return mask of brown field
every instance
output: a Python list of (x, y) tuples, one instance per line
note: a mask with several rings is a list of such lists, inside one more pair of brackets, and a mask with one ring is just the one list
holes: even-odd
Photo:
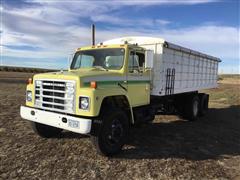
[(236, 179), (240, 179), (240, 89), (239, 76), (235, 77), (223, 77), (223, 80), (219, 81), (219, 88), (207, 91), (210, 95), (210, 109), (207, 116), (194, 122), (190, 122), (183, 120), (176, 116), (159, 115), (155, 118), (154, 123), (145, 125), (139, 128), (133, 128), (128, 143), (121, 154), (113, 158), (108, 158), (97, 155), (90, 141), (89, 137), (76, 134), (69, 132), (64, 132), (60, 138), (50, 139), (43, 139), (34, 134), (30, 127), (28, 122), (20, 118), (19, 113), (20, 104), (24, 104), (25, 98), (25, 82), (27, 78), (33, 74), (25, 73), (8, 73), (0, 72), (0, 179), (101, 179)]
[(0, 66), (0, 71), (5, 72), (21, 72), (25, 73), (24, 72), (31, 73), (35, 73), (50, 72), (55, 70), (47, 69), (37, 68), (23, 67), (7, 66)]

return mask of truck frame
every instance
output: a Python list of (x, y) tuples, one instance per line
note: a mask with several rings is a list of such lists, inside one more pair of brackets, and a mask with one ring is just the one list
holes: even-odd
[(200, 90), (217, 87), (217, 77), (219, 58), (211, 56), (186, 48), (168, 42), (161, 38), (139, 37), (124, 37), (111, 40), (92, 46), (78, 48), (74, 56), (69, 70), (57, 72), (38, 74), (34, 75), (33, 79), (30, 78), (26, 90), (26, 105), (21, 107), (20, 113), (22, 118), (30, 121), (34, 131), (41, 136), (47, 138), (59, 136), (62, 130), (66, 130), (83, 134), (89, 134), (96, 148), (99, 153), (107, 156), (111, 156), (119, 153), (126, 142), (131, 126), (138, 124), (145, 123), (153, 121), (156, 113), (160, 112), (169, 114), (174, 113), (188, 120), (192, 121), (207, 113), (208, 107), (209, 95), (204, 93), (199, 93)]

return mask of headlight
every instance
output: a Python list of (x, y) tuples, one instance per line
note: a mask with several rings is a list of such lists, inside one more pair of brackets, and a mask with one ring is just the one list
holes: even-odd
[(27, 91), (26, 94), (26, 100), (28, 101), (32, 101), (32, 91)]
[(40, 86), (39, 87), (42, 85), (42, 81), (38, 80), (36, 82), (36, 86)]
[(66, 90), (67, 94), (70, 94), (74, 93), (74, 84), (70, 82), (67, 82), (66, 85)]
[(70, 82), (67, 82), (66, 85), (67, 88), (74, 88), (74, 84)]
[(88, 110), (89, 108), (89, 97), (80, 97), (79, 100), (79, 108), (83, 110)]
[(66, 91), (67, 94), (73, 94), (74, 93), (74, 89), (72, 88), (67, 88)]

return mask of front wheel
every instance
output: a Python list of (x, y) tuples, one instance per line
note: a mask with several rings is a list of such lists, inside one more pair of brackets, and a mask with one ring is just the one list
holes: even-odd
[(116, 109), (110, 111), (104, 114), (101, 120), (102, 124), (101, 128), (99, 132), (96, 136), (91, 136), (91, 139), (96, 148), (98, 152), (99, 153), (106, 156), (111, 156), (116, 154), (120, 152), (127, 139), (129, 130), (129, 123), (128, 119), (126, 115), (123, 111)]

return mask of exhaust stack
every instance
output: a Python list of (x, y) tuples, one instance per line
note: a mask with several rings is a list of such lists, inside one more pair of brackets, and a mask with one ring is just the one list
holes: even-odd
[(95, 26), (96, 25), (92, 24), (92, 46), (95, 46)]

